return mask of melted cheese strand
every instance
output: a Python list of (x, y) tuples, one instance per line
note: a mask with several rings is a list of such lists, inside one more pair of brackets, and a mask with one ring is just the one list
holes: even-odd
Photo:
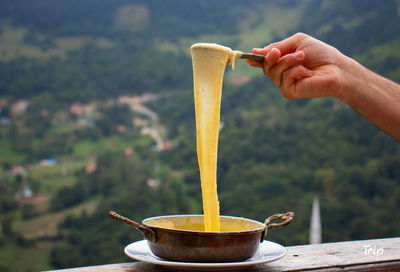
[(199, 43), (192, 46), (191, 51), (193, 67), (195, 111), (196, 117), (197, 145), (197, 153), (200, 172), (203, 202), (204, 220), (205, 231), (212, 231), (216, 232), (220, 231), (219, 210), (219, 205), (217, 193), (216, 173), (217, 169), (217, 156), (221, 98), (223, 77), (226, 64), (228, 61), (234, 68), (234, 62), (236, 58), (236, 53), (229, 48), (215, 44)]

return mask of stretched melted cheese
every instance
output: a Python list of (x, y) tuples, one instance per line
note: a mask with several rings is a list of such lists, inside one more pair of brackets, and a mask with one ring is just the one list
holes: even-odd
[(203, 202), (204, 220), (205, 231), (220, 231), (219, 210), (219, 205), (217, 193), (216, 170), (217, 172), (217, 156), (221, 100), (223, 76), (224, 74), (226, 63), (230, 63), (233, 67), (237, 52), (230, 49), (230, 48), (215, 44), (203, 43), (193, 44), (191, 48), (194, 82), (194, 92), (196, 123), (197, 139), (197, 153), (200, 172)]

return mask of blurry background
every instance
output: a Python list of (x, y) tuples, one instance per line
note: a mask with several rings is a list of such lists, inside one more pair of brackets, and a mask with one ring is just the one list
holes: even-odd
[[(138, 221), (150, 216), (183, 213), (202, 213), (201, 194), (195, 146), (195, 130), (190, 45), (197, 42), (216, 42), (245, 52), (302, 31), (335, 46), (371, 69), (400, 83), (400, 0), (304, 1), (256, 1), (113, 0), (1, 0), (0, 5), (0, 271), (32, 271), (128, 261), (123, 252), (124, 245), (143, 238), (133, 228), (108, 218), (108, 210), (114, 210)], [(292, 210), (298, 215), (290, 228), (269, 231), (268, 239), (286, 245), (307, 244), (312, 200), (316, 195), (320, 198), (323, 242), (398, 236), (400, 232), (400, 145), (336, 99), (285, 100), (259, 69), (249, 67), (244, 61), (238, 60), (234, 72), (228, 67), (225, 76), (222, 104), (218, 170), (218, 187), (222, 213), (262, 220), (274, 213)]]

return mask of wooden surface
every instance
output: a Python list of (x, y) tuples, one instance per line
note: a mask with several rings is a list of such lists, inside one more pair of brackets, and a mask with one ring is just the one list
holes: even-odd
[[(387, 239), (365, 240), (334, 243), (328, 243), (317, 245), (311, 245), (287, 247), (287, 255), (283, 258), (274, 262), (254, 266), (241, 271), (256, 272), (300, 271), (317, 271), (321, 272), (332, 271), (394, 271), (400, 271), (400, 238), (389, 238)], [(125, 263), (86, 267), (66, 269), (56, 271), (63, 272), (92, 272), (96, 271), (101, 272), (155, 272), (172, 271), (172, 269), (166, 269), (160, 266), (138, 262), (132, 262), (130, 263)]]

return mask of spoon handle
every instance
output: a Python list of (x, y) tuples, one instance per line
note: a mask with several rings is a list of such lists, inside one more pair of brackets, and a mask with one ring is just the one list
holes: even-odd
[(143, 226), (139, 224), (134, 221), (127, 218), (121, 215), (120, 215), (113, 211), (110, 211), (109, 213), (110, 217), (111, 217), (133, 226), (139, 229), (142, 229), (143, 227)]
[(261, 62), (264, 62), (265, 56), (263, 55), (248, 53), (242, 53), (239, 58), (253, 60)]
[(142, 232), (143, 236), (148, 240), (152, 242), (156, 242), (157, 241), (157, 237), (155, 232), (151, 229), (140, 224), (136, 223), (136, 222), (121, 215), (113, 211), (110, 211), (109, 213), (110, 217), (116, 219), (133, 226), (135, 227)]

